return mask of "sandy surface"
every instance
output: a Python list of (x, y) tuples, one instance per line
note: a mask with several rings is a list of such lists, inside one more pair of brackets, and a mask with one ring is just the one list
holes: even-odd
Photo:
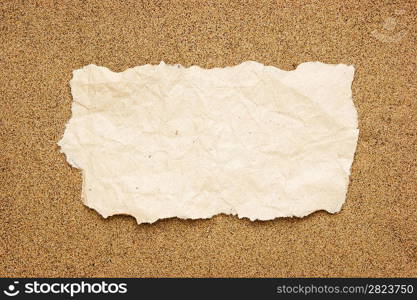
[[(291, 1), (230, 3), (215, 1), (206, 4), (188, 1), (157, 2), (143, 5), (134, 1), (59, 1), (59, 5), (46, 1), (1, 1), (0, 7), (0, 276), (193, 276), (215, 277), (236, 276), (274, 277), (280, 276), (417, 276), (417, 129), (415, 19), (417, 6), (415, 1), (374, 1), (326, 1), (302, 4)], [(83, 205), (80, 198), (81, 176), (79, 170), (70, 167), (56, 145), (70, 116), (71, 95), (68, 83), (74, 70), (90, 63), (106, 66), (116, 71), (147, 63), (158, 64), (161, 60), (186, 66), (219, 67), (234, 65), (249, 59), (289, 70), (306, 61), (353, 64), (356, 69), (352, 95), (359, 114), (360, 135), (346, 203), (338, 215), (319, 212), (302, 219), (281, 219), (265, 222), (252, 222), (222, 215), (206, 220), (189, 221), (174, 219), (163, 220), (151, 225), (137, 225), (132, 217), (120, 216), (104, 219)]]

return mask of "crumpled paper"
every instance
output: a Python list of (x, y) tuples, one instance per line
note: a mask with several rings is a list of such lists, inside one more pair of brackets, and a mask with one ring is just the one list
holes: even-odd
[(89, 65), (74, 71), (70, 84), (73, 97), (72, 114), (59, 145), (71, 165), (82, 170), (83, 181), (82, 194), (83, 203), (106, 217), (117, 214), (133, 215), (139, 223), (151, 223), (164, 218), (208, 218), (220, 213), (231, 214), (255, 220), (268, 220), (280, 217), (302, 217), (320, 209), (333, 213), (340, 211), (346, 195), (350, 172), (358, 137), (357, 114), (352, 101), (351, 86), (355, 68), (345, 65), (330, 65), (317, 62), (302, 63), (292, 72), (249, 61), (233, 67), (205, 69), (195, 66), (187, 68), (177, 65), (144, 65), (116, 73), (104, 67)]

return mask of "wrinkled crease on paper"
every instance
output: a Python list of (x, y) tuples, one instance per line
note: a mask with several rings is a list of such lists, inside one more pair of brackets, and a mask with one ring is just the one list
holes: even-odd
[(92, 64), (74, 71), (70, 84), (73, 98), (72, 114), (59, 145), (71, 165), (82, 170), (83, 181), (82, 196), (84, 204), (106, 217), (117, 214), (127, 214), (135, 217), (138, 223), (151, 223), (164, 218), (207, 218), (223, 213), (253, 220), (268, 220), (280, 217), (303, 217), (320, 209), (334, 214), (340, 211), (346, 197), (350, 172), (358, 137), (357, 114), (352, 101), (351, 86), (355, 68), (345, 65), (330, 65), (317, 62), (303, 63), (291, 72), (249, 61), (233, 67), (206, 69), (195, 66), (187, 68), (177, 65), (143, 65), (118, 73)]

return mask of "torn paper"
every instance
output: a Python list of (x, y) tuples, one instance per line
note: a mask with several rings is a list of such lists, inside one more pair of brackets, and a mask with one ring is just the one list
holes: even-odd
[(84, 204), (106, 217), (117, 214), (133, 215), (139, 223), (151, 223), (163, 218), (208, 218), (220, 213), (231, 214), (255, 220), (270, 220), (278, 217), (305, 216), (317, 210), (325, 210), (331, 213), (338, 212), (345, 200), (350, 172), (358, 137), (357, 114), (352, 101), (351, 86), (355, 68), (345, 65), (329, 65), (317, 62), (302, 63), (295, 71), (285, 71), (255, 62), (246, 62), (233, 67), (205, 69), (195, 66), (187, 68), (177, 65), (143, 65), (117, 74), (104, 67), (89, 65), (74, 72), (70, 84), (73, 97), (72, 114), (59, 145), (71, 165), (82, 170), (83, 181), (82, 196)]

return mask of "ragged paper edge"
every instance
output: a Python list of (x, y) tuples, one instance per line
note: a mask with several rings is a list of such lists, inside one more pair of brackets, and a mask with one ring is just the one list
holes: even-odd
[[(147, 64), (126, 69), (120, 72), (115, 72), (106, 67), (91, 64), (79, 69), (73, 71), (73, 76), (69, 83), (70, 85), (73, 99), (71, 107), (71, 116), (69, 120), (73, 118), (74, 109), (77, 105), (81, 105), (77, 100), (73, 92), (73, 84), (81, 72), (86, 68), (97, 68), (108, 74), (111, 78), (116, 79), (124, 73), (136, 68), (146, 67), (147, 68), (154, 68), (160, 66), (165, 66), (173, 68), (181, 68), (185, 69), (196, 68), (202, 70), (220, 70), (246, 66), (249, 65), (255, 65), (259, 67), (266, 67), (268, 71), (284, 74), (287, 74), (279, 80), (289, 87), (295, 88), (291, 81), (291, 74), (295, 74), (302, 70), (307, 71), (318, 64), (322, 69), (329, 68), (345, 68), (345, 71), (350, 73), (350, 77), (347, 81), (348, 95), (347, 99), (342, 100), (348, 102), (353, 108), (354, 115), (353, 117), (354, 129), (356, 133), (355, 147), (349, 169), (349, 175), (346, 179), (345, 188), (344, 192), (345, 196), (344, 201), (338, 204), (338, 209), (334, 210), (330, 210), (326, 208), (316, 209), (307, 212), (303, 215), (294, 215), (292, 214), (278, 215), (271, 218), (254, 218), (245, 216), (241, 216), (237, 213), (229, 212), (221, 212), (215, 213), (206, 217), (191, 218), (187, 217), (175, 216), (163, 218), (158, 218), (148, 221), (139, 220), (136, 216), (126, 213), (117, 213), (105, 214), (89, 203), (85, 193), (85, 177), (82, 173), (82, 188), (81, 197), (83, 204), (99, 213), (105, 219), (112, 216), (121, 215), (131, 216), (135, 218), (138, 224), (151, 224), (164, 219), (171, 219), (175, 218), (187, 220), (209, 219), (215, 216), (224, 214), (238, 217), (240, 219), (248, 219), (252, 221), (267, 221), (279, 218), (303, 218), (315, 212), (321, 211), (325, 211), (331, 214), (335, 214), (340, 212), (347, 199), (346, 200), (350, 179), (352, 175), (351, 171), (356, 153), (359, 135), (358, 120), (357, 112), (352, 95), (352, 87), (354, 79), (354, 74), (355, 70), (353, 65), (339, 64), (326, 64), (318, 61), (301, 63), (293, 70), (286, 71), (273, 66), (264, 65), (254, 61), (249, 61), (243, 62), (238, 65), (232, 66), (208, 68), (204, 68), (194, 65), (189, 67), (185, 67), (180, 64), (165, 64), (163, 61), (158, 65)], [(61, 142), (63, 139), (63, 135), (58, 144), (60, 147), (60, 152), (65, 155), (68, 163), (73, 167), (79, 169), (84, 173), (83, 171), (69, 155), (63, 151)], [(323, 103), (324, 98), (319, 97), (315, 98), (308, 95), (307, 97), (313, 100), (325, 110), (325, 105), (329, 103)], [(306, 81), (307, 84), (312, 84), (312, 81)], [(65, 125), (66, 131), (69, 121)]]

